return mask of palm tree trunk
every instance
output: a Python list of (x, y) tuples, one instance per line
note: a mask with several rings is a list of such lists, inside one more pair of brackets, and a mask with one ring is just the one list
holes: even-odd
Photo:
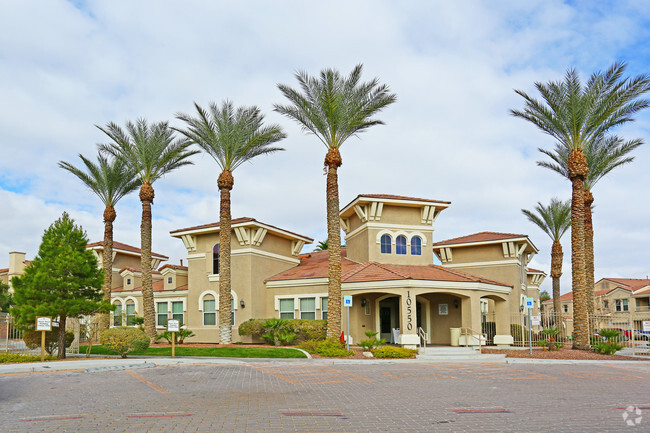
[(591, 208), (594, 198), (590, 191), (585, 191), (584, 213), (585, 227), (585, 266), (586, 284), (588, 304), (588, 311), (591, 316), (593, 316), (595, 311), (595, 302), (594, 293), (595, 279), (594, 274), (595, 270), (594, 255), (594, 234)]
[(232, 342), (231, 281), (231, 205), (230, 192), (234, 185), (234, 179), (230, 171), (224, 170), (219, 177), (218, 181), (218, 185), (220, 192), (220, 233), (219, 274), (219, 318), (220, 340), (221, 344), (229, 344)]
[(65, 339), (66, 320), (67, 318), (65, 314), (59, 315), (59, 321), (58, 344), (58, 352), (57, 357), (60, 359), (66, 359), (66, 337)]
[(559, 240), (555, 240), (552, 246), (551, 269), (553, 300), (553, 305), (555, 316), (555, 326), (559, 326), (559, 321), (562, 313), (561, 309), (560, 290), (560, 278), (562, 274), (562, 267), (563, 255), (562, 246)]
[(327, 214), (328, 240), (328, 293), (327, 338), (339, 338), (341, 334), (341, 247), (339, 205), (338, 182), (337, 168), (342, 164), (340, 153), (337, 148), (330, 148), (325, 159), (325, 164), (327, 168), (327, 181), (326, 192)]
[(151, 251), (152, 219), (151, 207), (154, 197), (154, 189), (150, 183), (144, 182), (140, 190), (140, 197), (142, 204), (141, 237), (141, 260), (142, 282), (142, 297), (145, 332), (153, 342), (156, 336), (155, 310), (152, 286)]
[[(111, 301), (112, 279), (112, 266), (113, 244), (113, 223), (116, 217), (116, 214), (113, 206), (107, 205), (104, 212), (104, 222), (105, 226), (103, 244), (103, 265), (105, 282), (103, 288), (103, 299), (109, 302)], [(100, 316), (100, 322), (98, 331), (101, 335), (102, 331), (109, 329), (110, 325), (110, 313), (102, 313)]]
[(588, 307), (585, 279), (585, 241), (584, 218), (584, 179), (588, 172), (588, 165), (583, 151), (578, 148), (573, 150), (569, 156), (568, 165), (568, 172), (572, 185), (571, 224), (572, 270), (574, 342), (573, 347), (580, 350), (590, 350), (589, 340)]

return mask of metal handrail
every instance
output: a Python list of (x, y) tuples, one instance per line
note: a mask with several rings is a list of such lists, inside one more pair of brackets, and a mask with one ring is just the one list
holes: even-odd
[[(465, 335), (465, 347), (469, 347), (468, 341), (469, 341), (468, 335), (472, 336), (476, 334), (477, 335), (479, 335), (478, 347), (479, 353), (482, 353), (482, 348), (481, 339), (487, 337), (482, 333), (478, 333), (472, 329), (468, 327), (461, 327), (461, 335)], [(467, 331), (469, 331), (469, 335), (468, 333)]]
[(425, 350), (426, 349), (427, 335), (423, 328), (422, 327), (418, 327), (418, 334), (422, 341), (422, 346)]

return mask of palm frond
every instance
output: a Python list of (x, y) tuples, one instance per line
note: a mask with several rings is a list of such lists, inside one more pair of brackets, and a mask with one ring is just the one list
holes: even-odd
[(539, 202), (533, 211), (522, 209), (522, 213), (533, 223), (541, 229), (554, 241), (560, 241), (561, 238), (571, 226), (571, 200), (563, 201), (556, 198), (552, 198), (548, 206), (545, 206)]

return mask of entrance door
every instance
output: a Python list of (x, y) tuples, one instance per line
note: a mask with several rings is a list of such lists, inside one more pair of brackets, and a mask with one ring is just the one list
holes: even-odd
[(379, 332), (379, 338), (384, 339), (391, 344), (393, 341), (392, 337), (394, 328), (399, 328), (399, 298), (395, 297), (391, 297), (381, 301), (379, 305), (379, 323), (380, 327)]

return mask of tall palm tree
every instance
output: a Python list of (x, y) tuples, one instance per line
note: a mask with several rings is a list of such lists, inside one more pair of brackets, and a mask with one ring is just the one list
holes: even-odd
[[(105, 207), (103, 215), (104, 225), (103, 252), (103, 265), (105, 281), (103, 289), (104, 300), (111, 302), (112, 276), (113, 234), (113, 224), (116, 218), (115, 206), (120, 199), (137, 188), (139, 184), (134, 172), (121, 160), (114, 158), (110, 159), (100, 153), (97, 157), (97, 163), (92, 162), (80, 154), (79, 156), (84, 164), (86, 169), (77, 167), (68, 162), (60, 161), (58, 166), (68, 171), (74, 175), (99, 197)], [(100, 331), (109, 328), (109, 314), (103, 314), (100, 323)]]
[(178, 168), (193, 163), (187, 158), (199, 152), (196, 150), (189, 150), (190, 143), (185, 140), (175, 140), (173, 130), (169, 127), (167, 122), (162, 122), (149, 124), (145, 119), (138, 119), (135, 123), (128, 121), (126, 125), (126, 131), (113, 122), (108, 123), (105, 127), (96, 126), (112, 140), (109, 144), (100, 144), (100, 150), (106, 152), (123, 161), (129, 168), (135, 172), (140, 184), (139, 196), (142, 204), (141, 237), (141, 254), (142, 288), (145, 333), (152, 339), (156, 337), (155, 312), (152, 285), (152, 276), (151, 241), (152, 223), (151, 206), (153, 202), (155, 193), (152, 184), (166, 174)]
[(576, 69), (570, 69), (566, 73), (563, 81), (534, 84), (542, 97), (542, 101), (536, 100), (520, 90), (515, 90), (524, 100), (525, 110), (511, 110), (511, 114), (529, 121), (541, 130), (556, 139), (558, 143), (570, 150), (567, 162), (567, 174), (572, 184), (571, 233), (572, 259), (572, 282), (574, 298), (574, 348), (578, 349), (589, 350), (588, 303), (586, 285), (585, 263), (584, 182), (590, 170), (583, 150), (590, 144), (600, 139), (612, 128), (634, 120), (633, 114), (648, 106), (648, 100), (638, 99), (650, 89), (650, 78), (646, 75), (631, 78), (623, 78), (626, 65), (622, 63), (615, 63), (607, 71), (594, 73), (583, 87)]
[(551, 260), (551, 268), (550, 275), (552, 279), (553, 303), (555, 313), (559, 315), (561, 306), (560, 297), (560, 278), (562, 274), (562, 267), (563, 255), (562, 246), (560, 241), (565, 232), (570, 228), (570, 221), (571, 205), (570, 201), (562, 201), (556, 198), (552, 198), (548, 206), (544, 206), (539, 201), (533, 212), (522, 208), (522, 211), (527, 218), (545, 232), (552, 239)]
[[(592, 216), (592, 208), (594, 200), (592, 190), (596, 183), (614, 169), (633, 161), (635, 157), (627, 155), (643, 143), (642, 139), (637, 139), (626, 141), (616, 135), (604, 137), (586, 146), (584, 152), (588, 163), (589, 171), (584, 183), (585, 193), (584, 211), (585, 221), (585, 261), (588, 307), (589, 314), (594, 315), (594, 287), (595, 283), (594, 272), (594, 245), (593, 240), (594, 236)], [(550, 157), (553, 162), (545, 161), (539, 161), (538, 165), (548, 168), (568, 178), (567, 164), (570, 151), (561, 145), (556, 145), (552, 152), (541, 148), (540, 151)]]
[(289, 105), (274, 104), (275, 110), (300, 124), (304, 132), (315, 135), (328, 149), (324, 163), (327, 174), (326, 191), (328, 238), (328, 315), (327, 336), (338, 338), (341, 333), (341, 245), (339, 210), (338, 177), (337, 170), (343, 164), (339, 148), (347, 139), (384, 122), (371, 118), (384, 108), (396, 101), (396, 95), (391, 93), (387, 85), (380, 85), (377, 78), (365, 83), (360, 83), (362, 65), (358, 64), (346, 78), (334, 69), (323, 69), (318, 78), (310, 76), (305, 72), (297, 72), (295, 76), (300, 86), (300, 90), (296, 90), (286, 85), (278, 84), (279, 89), (289, 101)]
[(268, 154), (285, 149), (270, 146), (286, 137), (279, 125), (262, 126), (264, 117), (256, 106), (234, 108), (232, 101), (224, 101), (220, 107), (213, 102), (207, 110), (194, 103), (198, 115), (194, 117), (180, 112), (176, 117), (186, 123), (187, 129), (174, 129), (186, 137), (189, 142), (198, 144), (203, 151), (213, 157), (221, 170), (217, 183), (220, 193), (219, 308), (220, 340), (224, 345), (232, 342), (231, 313), (231, 207), (230, 192), (234, 185), (233, 171), (242, 164), (259, 155)]

